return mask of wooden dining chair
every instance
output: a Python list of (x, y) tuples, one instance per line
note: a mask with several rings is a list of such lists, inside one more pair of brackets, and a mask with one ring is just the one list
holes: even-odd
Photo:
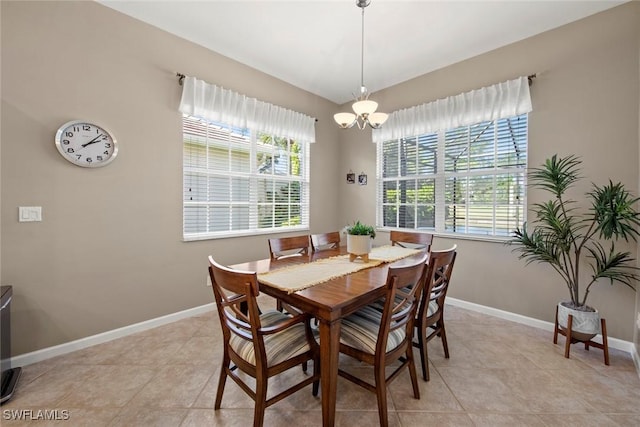
[[(296, 236), (279, 238), (269, 238), (268, 240), (271, 260), (276, 260), (288, 257), (307, 255), (309, 254), (309, 235)], [(281, 300), (277, 299), (276, 302), (276, 306), (278, 311), (286, 310), (292, 313), (299, 313), (299, 310), (297, 310), (292, 307), (284, 305)]]
[(411, 232), (392, 230), (390, 233), (390, 239), (393, 246), (400, 246), (405, 247), (426, 249), (429, 253), (433, 239), (433, 235), (429, 233)]
[[(340, 342), (340, 352), (374, 367), (375, 385), (367, 382), (341, 369), (337, 371), (339, 375), (361, 386), (377, 395), (380, 426), (388, 426), (387, 405), (387, 386), (405, 368), (409, 369), (415, 399), (420, 397), (414, 360), (412, 342), (415, 320), (426, 271), (426, 253), (420, 260), (409, 263), (405, 261), (389, 266), (388, 270), (384, 308), (381, 313), (370, 305), (342, 319)], [(400, 364), (387, 378), (385, 367), (400, 360)]]
[(285, 257), (307, 255), (309, 254), (309, 235), (301, 235), (299, 236), (277, 238), (268, 238), (271, 259), (274, 260), (280, 259)]
[[(320, 351), (310, 326), (310, 318), (306, 315), (292, 316), (273, 310), (260, 313), (256, 299), (259, 294), (259, 290), (256, 273), (234, 270), (218, 264), (213, 258), (209, 257), (209, 272), (224, 340), (223, 357), (215, 403), (215, 410), (220, 409), (227, 376), (231, 377), (255, 402), (253, 427), (263, 426), (265, 408), (275, 403), (308, 385), (313, 383), (312, 394), (317, 397), (320, 377), (319, 366)], [(272, 397), (267, 399), (268, 382), (270, 378), (291, 368), (305, 363), (313, 359), (313, 374)], [(254, 390), (235, 372), (236, 368), (255, 379)], [(249, 308), (246, 312), (239, 307), (243, 302)]]
[(457, 254), (455, 244), (451, 249), (439, 251), (432, 251), (429, 258), (427, 270), (425, 277), (425, 283), (420, 305), (415, 323), (417, 340), (413, 345), (419, 348), (424, 382), (429, 380), (429, 373), (427, 343), (437, 335), (441, 338), (445, 354), (445, 358), (449, 358), (449, 351), (446, 336), (444, 317), (445, 300)]
[(317, 251), (325, 249), (335, 249), (339, 248), (341, 239), (339, 232), (335, 231), (336, 232), (332, 232), (320, 234), (311, 234), (310, 238), (311, 242), (312, 251)]

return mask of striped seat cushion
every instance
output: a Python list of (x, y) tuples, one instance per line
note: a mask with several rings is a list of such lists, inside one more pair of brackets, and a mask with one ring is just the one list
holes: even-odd
[[(376, 344), (380, 327), (381, 316), (381, 312), (370, 306), (367, 306), (342, 320), (341, 333), (340, 339), (341, 343), (371, 354), (375, 354)], [(402, 343), (406, 336), (406, 330), (402, 327), (390, 332), (387, 340), (386, 353), (392, 350)]]
[(435, 313), (436, 313), (438, 309), (438, 305), (436, 301), (435, 300), (429, 302), (427, 310), (427, 317), (431, 316)]
[[(267, 360), (267, 366), (272, 366), (310, 350), (306, 337), (304, 324), (300, 323), (292, 326), (279, 333), (264, 336), (264, 341)], [(256, 364), (254, 343), (232, 334), (230, 341), (231, 348), (246, 361), (254, 365)], [(273, 310), (263, 313), (260, 317), (262, 327), (274, 326), (291, 318), (290, 316), (278, 311)]]

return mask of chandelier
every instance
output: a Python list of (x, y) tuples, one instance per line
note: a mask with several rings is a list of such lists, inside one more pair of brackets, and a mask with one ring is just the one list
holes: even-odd
[(335, 114), (334, 119), (341, 129), (351, 128), (356, 123), (359, 129), (363, 129), (368, 125), (374, 129), (378, 129), (388, 119), (388, 114), (380, 112), (375, 112), (378, 106), (377, 102), (368, 99), (369, 95), (368, 91), (364, 84), (364, 16), (365, 8), (369, 5), (371, 0), (356, 0), (356, 5), (362, 9), (362, 33), (361, 56), (361, 82), (359, 95), (353, 95), (356, 99), (352, 106), (354, 113), (345, 112)]

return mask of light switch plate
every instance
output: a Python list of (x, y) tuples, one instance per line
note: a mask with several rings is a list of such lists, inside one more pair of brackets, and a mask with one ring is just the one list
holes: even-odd
[(38, 222), (42, 221), (42, 208), (39, 206), (22, 207), (22, 205), (19, 209), (19, 214), (18, 216), (19, 222)]

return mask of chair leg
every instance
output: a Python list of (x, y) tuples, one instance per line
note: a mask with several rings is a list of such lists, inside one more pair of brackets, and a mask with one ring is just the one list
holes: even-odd
[(268, 380), (263, 378), (256, 378), (256, 389), (254, 415), (254, 427), (262, 427), (264, 422), (264, 415), (266, 407), (267, 390), (267, 386)]
[(383, 427), (388, 427), (387, 401), (386, 390), (386, 384), (385, 367), (383, 363), (381, 363), (374, 367), (376, 389), (380, 426)]
[(277, 311), (283, 312), (283, 304), (281, 300), (279, 299), (277, 299), (276, 302), (276, 307)]
[(414, 398), (420, 399), (420, 393), (417, 379), (417, 375), (415, 365), (413, 354), (413, 346), (409, 344), (406, 355), (407, 353), (408, 366), (412, 385), (414, 394)]
[(420, 357), (421, 365), (423, 376), (424, 381), (428, 381), (428, 364), (427, 343), (425, 337), (426, 332), (422, 325), (418, 325), (418, 345), (420, 353)]
[(445, 358), (449, 359), (449, 354), (448, 343), (447, 343), (445, 327), (443, 318), (437, 323), (439, 323), (438, 327), (440, 328), (443, 347), (445, 355)]
[[(320, 368), (320, 360), (319, 356), (315, 358), (314, 359), (313, 375), (316, 376), (318, 375)], [(317, 380), (312, 383), (312, 394), (315, 398), (316, 397), (318, 396), (320, 380)]]
[(214, 407), (216, 410), (220, 409), (226, 381), (227, 374), (226, 370), (230, 360), (225, 359), (220, 369), (220, 374), (218, 386), (215, 403)]

